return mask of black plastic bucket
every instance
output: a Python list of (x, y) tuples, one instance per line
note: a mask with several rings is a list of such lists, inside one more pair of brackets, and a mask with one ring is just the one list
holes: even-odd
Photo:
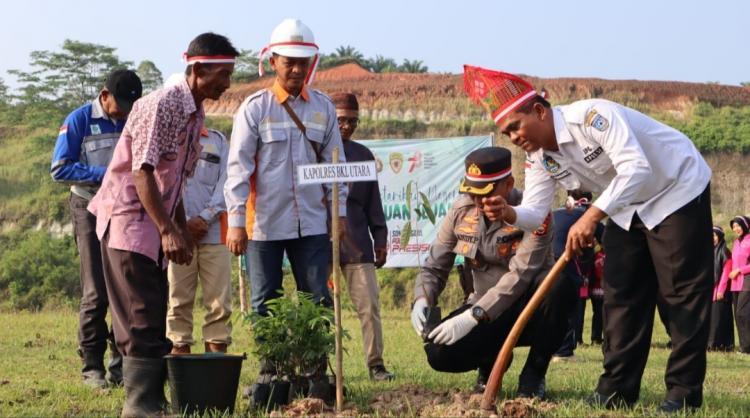
[(167, 362), (168, 376), (173, 412), (177, 414), (203, 414), (209, 411), (233, 413), (238, 388), (242, 362), (246, 359), (246, 355), (233, 355), (218, 353), (188, 355), (170, 355), (164, 356)]

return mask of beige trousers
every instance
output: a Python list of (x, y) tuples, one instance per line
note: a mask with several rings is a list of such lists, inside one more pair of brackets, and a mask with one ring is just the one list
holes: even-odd
[(342, 270), (347, 282), (349, 293), (358, 315), (361, 324), (366, 364), (370, 367), (383, 364), (383, 341), (379, 302), (379, 292), (374, 264), (370, 263), (343, 264)]
[(193, 249), (193, 259), (189, 265), (180, 265), (170, 262), (168, 269), (169, 293), (169, 307), (167, 315), (167, 337), (176, 345), (194, 345), (193, 332), (193, 310), (196, 294), (196, 290), (199, 280), (202, 290), (202, 301), (206, 312), (202, 332), (203, 342), (209, 342), (230, 344), (232, 327), (230, 317), (232, 312), (231, 297), (231, 254), (223, 244), (202, 244)]

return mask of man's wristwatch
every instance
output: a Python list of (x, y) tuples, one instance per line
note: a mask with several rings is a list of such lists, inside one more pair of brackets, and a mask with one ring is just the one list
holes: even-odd
[(471, 313), (474, 319), (475, 319), (479, 322), (477, 323), (482, 323), (488, 321), (489, 318), (487, 314), (483, 308), (479, 306), (476, 305), (471, 308)]

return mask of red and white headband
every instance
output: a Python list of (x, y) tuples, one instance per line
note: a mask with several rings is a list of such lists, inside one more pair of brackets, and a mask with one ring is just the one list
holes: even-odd
[(465, 179), (470, 181), (479, 182), (490, 182), (499, 180), (509, 176), (513, 170), (510, 167), (506, 169), (496, 173), (482, 174), (475, 174), (465, 173)]
[(494, 121), (496, 124), (505, 116), (509, 113), (522, 105), (537, 95), (537, 93), (535, 90), (531, 90), (509, 103), (506, 106), (502, 107), (494, 117)]
[(236, 61), (236, 57), (225, 55), (217, 55), (195, 56), (189, 56), (184, 52), (183, 57), (184, 61), (188, 64), (200, 63), (209, 64), (234, 64)]

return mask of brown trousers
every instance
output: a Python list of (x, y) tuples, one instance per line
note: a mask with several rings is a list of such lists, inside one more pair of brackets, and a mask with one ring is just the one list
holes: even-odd
[(166, 336), (166, 325), (168, 290), (167, 272), (159, 264), (142, 254), (109, 248), (108, 244), (109, 232), (107, 231), (102, 239), (101, 244), (105, 280), (110, 305), (115, 342), (122, 355), (127, 357), (160, 358), (171, 351), (172, 343)]
[(349, 293), (358, 315), (361, 325), (366, 362), (369, 367), (383, 365), (383, 340), (379, 302), (379, 292), (374, 264), (370, 263), (343, 264), (342, 269), (347, 281)]

